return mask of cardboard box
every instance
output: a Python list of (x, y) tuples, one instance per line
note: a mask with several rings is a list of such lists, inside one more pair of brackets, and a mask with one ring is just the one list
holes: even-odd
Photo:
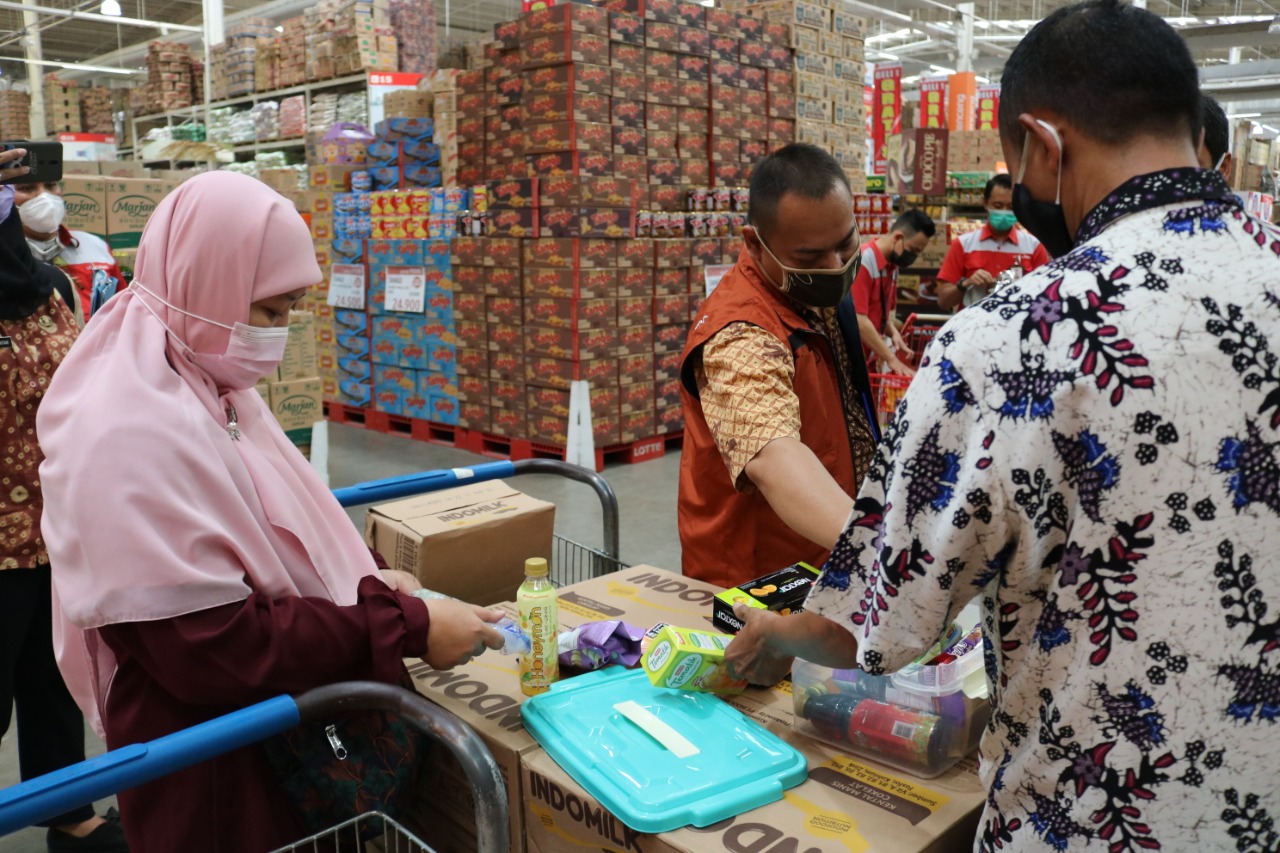
[(599, 65), (579, 64), (557, 65), (537, 68), (524, 71), (521, 76), (525, 83), (524, 90), (525, 96), (544, 93), (590, 93), (608, 95), (612, 93), (613, 85), (613, 72), (606, 59), (604, 63)]
[(62, 182), (63, 198), (66, 209), (64, 224), (68, 229), (88, 232), (105, 240), (108, 234), (106, 190), (107, 178), (92, 176), (64, 175)]
[(614, 298), (618, 289), (618, 271), (613, 269), (553, 269), (531, 268), (523, 272), (523, 292), (526, 297), (540, 297), (586, 299)]
[(602, 269), (616, 267), (617, 242), (605, 239), (561, 238), (544, 238), (522, 241), (522, 257), (524, 267), (563, 269)]
[(819, 570), (802, 562), (777, 571), (717, 594), (713, 609), (713, 623), (718, 629), (727, 633), (736, 633), (742, 629), (742, 623), (733, 612), (734, 603), (742, 602), (751, 608), (775, 611), (785, 615), (802, 611), (804, 603), (819, 574)]
[(580, 63), (607, 66), (610, 60), (609, 37), (569, 31), (562, 31), (552, 34), (540, 34), (521, 40), (521, 53), (525, 68), (559, 65), (565, 63)]
[(592, 849), (638, 851), (642, 853), (734, 853), (780, 851), (808, 853), (847, 853), (851, 850), (873, 850), (879, 853), (945, 853), (972, 848), (985, 795), (971, 758), (934, 780), (916, 780), (869, 761), (856, 760), (792, 732), (775, 731), (807, 757), (810, 778), (786, 792), (782, 799), (705, 828), (687, 827), (658, 835), (642, 834), (627, 827), (586, 792), (541, 749), (521, 754), (521, 790), (525, 813), (523, 822), (530, 850)]
[(577, 330), (534, 327), (525, 327), (524, 332), (524, 347), (526, 355), (565, 359), (585, 360), (607, 358), (613, 358), (617, 355), (618, 339), (618, 330), (614, 328), (587, 330)]
[(142, 232), (151, 214), (161, 201), (176, 185), (172, 182), (148, 179), (127, 179), (111, 178), (106, 180), (107, 242), (111, 248), (133, 248), (138, 246)]
[(283, 381), (297, 380), (318, 375), (315, 315), (306, 312), (290, 311), (289, 334), (284, 357), (279, 366), (279, 378)]
[(524, 577), (524, 559), (531, 557), (550, 558), (555, 506), (523, 494), (500, 481), (490, 481), (371, 507), (366, 514), (365, 541), (386, 558), (391, 567), (415, 574), (425, 587), (476, 604), (489, 605), (512, 598)]
[(539, 386), (560, 389), (566, 391), (570, 389), (572, 381), (579, 379), (588, 381), (593, 388), (602, 387), (616, 387), (618, 383), (618, 364), (607, 359), (579, 362), (568, 360), (532, 357), (525, 360), (525, 379), (528, 386)]
[(270, 408), (278, 423), (292, 442), (299, 445), (310, 445), (312, 425), (323, 419), (322, 392), (321, 382), (318, 376), (271, 383), (269, 392)]

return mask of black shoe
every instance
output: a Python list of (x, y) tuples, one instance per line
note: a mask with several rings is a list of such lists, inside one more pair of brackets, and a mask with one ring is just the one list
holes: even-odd
[(111, 808), (102, 816), (106, 822), (81, 839), (55, 828), (50, 828), (47, 833), (47, 844), (49, 853), (128, 853), (129, 849), (121, 826), (118, 812), (115, 808)]

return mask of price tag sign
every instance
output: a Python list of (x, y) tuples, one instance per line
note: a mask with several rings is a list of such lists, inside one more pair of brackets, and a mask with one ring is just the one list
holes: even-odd
[(386, 281), (385, 302), (387, 311), (423, 314), (425, 310), (425, 298), (426, 284), (425, 267), (387, 267), (385, 274)]
[(425, 75), (416, 73), (402, 72), (369, 72), (368, 79), (369, 126), (372, 127), (385, 118), (384, 98), (388, 93), (401, 90), (418, 88), (419, 83)]
[(361, 310), (365, 308), (366, 277), (363, 265), (351, 265), (337, 264), (332, 267), (327, 303), (333, 307), (342, 309)]

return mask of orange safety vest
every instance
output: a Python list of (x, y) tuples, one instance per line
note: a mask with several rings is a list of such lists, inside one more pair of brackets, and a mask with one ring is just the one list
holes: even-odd
[[(735, 266), (724, 276), (695, 319), (681, 361), (682, 393), (685, 427), (679, 482), (678, 517), (683, 574), (729, 588), (802, 560), (820, 567), (829, 551), (788, 528), (758, 491), (746, 495), (737, 491), (702, 412), (694, 372), (703, 344), (734, 321), (751, 323), (791, 346), (794, 358), (794, 389), (800, 408), (800, 438), (847, 494), (854, 497), (855, 475), (849, 436), (841, 400), (840, 381), (829, 342), (790, 307), (787, 299), (762, 276), (752, 257), (743, 249)], [(860, 341), (855, 337), (847, 349), (852, 356), (861, 355)]]

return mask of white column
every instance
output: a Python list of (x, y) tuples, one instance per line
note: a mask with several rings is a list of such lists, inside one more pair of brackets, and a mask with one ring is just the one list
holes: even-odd
[(973, 72), (975, 3), (969, 2), (956, 4), (956, 10), (960, 16), (960, 21), (956, 36), (956, 71), (961, 72)]
[(204, 66), (202, 99), (205, 105), (204, 120), (207, 129), (209, 119), (209, 104), (211, 100), (211, 47), (225, 42), (224, 9), (222, 0), (202, 0), (203, 20), (203, 58)]
[[(45, 114), (43, 76), (43, 66), (38, 63), (43, 59), (41, 38), (38, 26), (38, 14), (32, 10), (23, 10), (24, 35), (22, 39), (25, 55), (28, 84), (31, 91), (31, 100), (30, 133), (32, 139), (40, 139), (45, 137)], [(24, 6), (35, 6), (34, 0), (23, 0)]]

